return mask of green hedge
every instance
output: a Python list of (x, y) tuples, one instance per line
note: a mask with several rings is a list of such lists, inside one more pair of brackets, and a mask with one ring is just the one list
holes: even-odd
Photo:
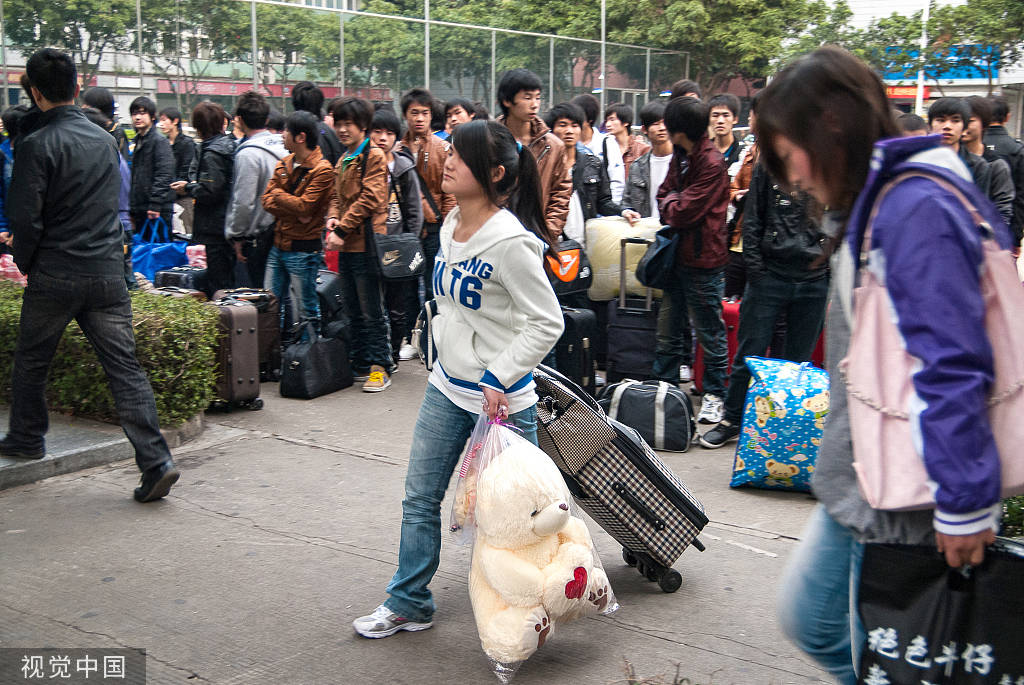
[[(161, 427), (174, 428), (208, 407), (213, 396), (216, 377), (215, 348), (218, 330), (216, 309), (193, 300), (159, 297), (136, 291), (132, 294), (133, 320), (138, 358), (153, 387)], [(47, 398), (52, 409), (80, 416), (116, 421), (117, 413), (102, 369), (91, 346), (76, 323), (72, 322), (63, 336), (51, 366), (47, 389)], [(5, 402), (10, 402), (10, 377), (18, 326), (23, 288), (0, 280), (0, 391)]]

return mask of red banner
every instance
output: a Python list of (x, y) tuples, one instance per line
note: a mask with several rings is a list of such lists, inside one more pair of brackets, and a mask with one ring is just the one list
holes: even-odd
[[(917, 86), (886, 86), (886, 93), (888, 98), (893, 99), (912, 99), (916, 98), (917, 90)], [(926, 85), (923, 89), (923, 99), (930, 99), (930, 88)]]

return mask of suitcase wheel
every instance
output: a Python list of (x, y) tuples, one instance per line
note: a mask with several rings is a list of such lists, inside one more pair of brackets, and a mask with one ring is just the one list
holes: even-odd
[(681, 587), (682, 581), (681, 574), (673, 569), (659, 564), (645, 554), (636, 555), (623, 547), (623, 560), (630, 566), (636, 568), (639, 573), (649, 581), (658, 583), (661, 590), (666, 593), (674, 593)]
[(670, 568), (664, 571), (657, 581), (663, 592), (668, 593), (673, 593), (681, 587), (682, 581), (681, 575), (675, 570)]
[(256, 398), (240, 405), (252, 411), (262, 410), (264, 404), (263, 400), (260, 398)]
[(630, 567), (634, 567), (637, 565), (638, 561), (637, 557), (631, 553), (628, 549), (624, 548), (622, 550), (622, 557), (625, 563)]

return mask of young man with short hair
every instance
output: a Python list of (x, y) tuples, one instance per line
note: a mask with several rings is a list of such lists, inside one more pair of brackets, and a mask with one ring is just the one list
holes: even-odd
[[(386, 157), (388, 182), (386, 230), (387, 234), (410, 233), (419, 236), (422, 229), (423, 219), (422, 198), (414, 161), (409, 150), (396, 144), (401, 134), (401, 125), (392, 108), (382, 108), (374, 113), (369, 132), (370, 141), (383, 151)], [(404, 280), (388, 280), (383, 283), (384, 299), (388, 311), (392, 352), (398, 351), (398, 361), (408, 361), (416, 358), (417, 352), (409, 342), (418, 312), (418, 279), (409, 278)]]
[[(275, 217), (273, 244), (268, 253), (264, 286), (283, 301), (293, 282), (299, 283), (300, 298), (293, 303), (300, 321), (318, 322), (320, 313), (315, 280), (321, 263), (321, 233), (325, 215), (333, 198), (334, 168), (323, 156), (319, 146), (319, 120), (309, 112), (297, 111), (286, 118), (283, 145), (291, 153), (278, 162), (262, 196), (262, 208)], [(281, 326), (285, 325), (285, 310), (281, 308)]]
[(670, 100), (680, 97), (692, 97), (698, 99), (702, 98), (700, 86), (694, 81), (687, 79), (682, 79), (675, 82), (670, 89), (671, 93)]
[(579, 142), (584, 114), (578, 106), (566, 102), (554, 106), (545, 116), (545, 122), (565, 146), (566, 162), (570, 165), (573, 188), (567, 220), (563, 230), (564, 237), (585, 245), (585, 221), (600, 216), (618, 216), (622, 210), (612, 199), (608, 178), (600, 159)]
[(233, 126), (245, 136), (236, 150), (232, 188), (224, 228), (225, 238), (232, 243), (237, 259), (245, 264), (251, 283), (257, 287), (265, 287), (267, 258), (274, 241), (274, 216), (263, 209), (261, 199), (279, 161), (288, 155), (282, 136), (266, 130), (270, 107), (263, 95), (255, 91), (246, 91), (239, 96), (234, 112)]
[(907, 137), (926, 136), (930, 134), (930, 129), (927, 122), (921, 117), (913, 113), (902, 113), (896, 120), (897, 125), (900, 129), (903, 137)]
[(983, 158), (968, 151), (962, 143), (963, 134), (971, 117), (971, 108), (965, 99), (956, 97), (944, 97), (935, 101), (928, 110), (928, 120), (933, 134), (940, 134), (942, 138), (941, 142), (954, 150), (970, 171), (974, 182), (985, 195), (991, 198), (992, 172), (990, 166)]
[(517, 68), (504, 73), (497, 87), (497, 98), (502, 114), (497, 120), (508, 128), (519, 143), (530, 151), (537, 162), (541, 185), (541, 205), (544, 212), (549, 242), (555, 245), (559, 242), (568, 215), (572, 184), (565, 156), (565, 147), (561, 140), (551, 132), (538, 115), (540, 109), (542, 84), (536, 74), (525, 69)]
[(991, 120), (991, 105), (989, 99), (979, 96), (970, 96), (965, 99), (971, 111), (960, 144), (970, 153), (981, 157), (988, 163), (991, 175), (990, 185), (988, 195), (1006, 222), (1010, 227), (1013, 221), (1015, 192), (1011, 172), (1007, 163), (997, 155), (987, 149), (983, 141), (983, 135)]
[(49, 47), (33, 53), (25, 66), (40, 114), (40, 127), (19, 141), (7, 212), (16, 237), (12, 250), (17, 267), (29, 277), (22, 304), (11, 377), (11, 403), (8, 434), (0, 441), (0, 456), (24, 459), (43, 459), (48, 421), (45, 393), (47, 373), (65, 328), (74, 318), (92, 345), (104, 369), (122, 427), (133, 447), (142, 478), (133, 498), (142, 503), (164, 498), (180, 476), (162, 435), (151, 385), (136, 356), (131, 303), (123, 275), (122, 226), (119, 217), (120, 160), (115, 140), (88, 120), (73, 102), (79, 91), (76, 66), (69, 55)]
[(624, 190), (626, 178), (625, 166), (623, 162), (621, 150), (618, 146), (608, 144), (609, 135), (600, 131), (596, 126), (598, 117), (600, 113), (600, 103), (592, 94), (586, 93), (573, 98), (570, 102), (580, 107), (584, 113), (584, 120), (580, 142), (601, 160), (609, 178), (613, 199), (617, 203), (621, 201)]
[(992, 116), (991, 121), (984, 133), (984, 143), (989, 153), (1004, 160), (1009, 166), (1015, 189), (1014, 210), (1011, 227), (1016, 245), (1019, 246), (1024, 235), (1024, 144), (1010, 136), (1005, 126), (1009, 118), (1009, 109), (1006, 99), (1001, 96), (990, 97)]
[[(167, 138), (170, 143), (174, 157), (174, 182), (187, 181), (190, 167), (197, 154), (197, 147), (194, 140), (190, 136), (183, 134), (180, 110), (169, 106), (158, 113), (158, 126), (160, 130)], [(176, 207), (174, 214), (181, 222), (181, 228), (185, 234), (193, 233), (194, 201), (191, 197), (177, 197), (174, 203)]]
[[(364, 380), (363, 392), (381, 392), (391, 386), (390, 376), (395, 368), (389, 334), (388, 318), (384, 310), (380, 266), (369, 232), (384, 234), (387, 230), (387, 165), (385, 153), (366, 136), (373, 120), (373, 107), (365, 100), (353, 97), (343, 97), (333, 103), (331, 110), (338, 139), (348, 149), (336, 168), (335, 190), (328, 211), (326, 248), (339, 250), (339, 277), (342, 283), (342, 297), (352, 325), (352, 346), (350, 353), (355, 378)], [(427, 138), (441, 142), (428, 131)]]
[(624, 103), (614, 103), (605, 110), (605, 127), (609, 135), (618, 145), (624, 165), (624, 176), (628, 179), (630, 167), (634, 161), (650, 150), (650, 145), (644, 143), (632, 134), (631, 128), (633, 124), (634, 110)]
[(133, 100), (129, 108), (136, 134), (132, 156), (132, 176), (130, 198), (130, 211), (135, 231), (140, 231), (148, 220), (162, 218), (170, 229), (173, 217), (172, 206), (175, 194), (171, 187), (174, 177), (174, 157), (169, 142), (154, 129), (155, 105), (148, 97), (141, 96)]
[(472, 121), (475, 113), (475, 109), (472, 103), (463, 98), (454, 98), (446, 103), (445, 108), (445, 117), (449, 133), (453, 134), (458, 125)]
[[(416, 163), (416, 173), (420, 176), (423, 199), (423, 229), (421, 233), (425, 261), (422, 279), (427, 301), (433, 297), (432, 275), (435, 257), (438, 251), (440, 228), (446, 216), (456, 205), (455, 197), (442, 191), (443, 169), (450, 150), (450, 144), (432, 135), (430, 129), (434, 98), (427, 89), (414, 88), (403, 94), (400, 103), (407, 130), (399, 145), (409, 150)], [(418, 314), (419, 307), (417, 295), (416, 309)]]
[(738, 170), (738, 164), (742, 158), (745, 147), (735, 137), (733, 132), (734, 127), (739, 120), (741, 104), (737, 96), (727, 93), (722, 93), (712, 97), (708, 103), (710, 110), (711, 133), (716, 148), (722, 155), (732, 178)]
[(679, 383), (679, 371), (685, 360), (683, 329), (692, 321), (699, 341), (705, 353), (704, 388), (705, 392), (698, 422), (712, 424), (722, 419), (728, 357), (726, 331), (722, 316), (722, 300), (724, 293), (724, 269), (728, 261), (728, 238), (725, 223), (726, 210), (729, 200), (729, 179), (723, 158), (708, 136), (709, 107), (695, 98), (684, 97), (671, 100), (665, 110), (664, 119), (671, 143), (676, 147), (666, 177), (656, 196), (662, 222), (678, 231), (680, 240), (676, 254), (674, 275), (664, 291), (658, 324), (658, 340), (653, 371), (655, 378), (674, 384)]
[(322, 90), (310, 81), (304, 81), (296, 84), (292, 87), (292, 103), (295, 110), (309, 112), (317, 119), (318, 137), (317, 144), (323, 156), (330, 164), (335, 165), (342, 154), (342, 147), (331, 127), (323, 121), (323, 108), (325, 97)]

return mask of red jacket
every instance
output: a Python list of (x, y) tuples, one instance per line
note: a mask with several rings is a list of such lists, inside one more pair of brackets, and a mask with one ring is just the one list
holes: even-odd
[[(676, 151), (673, 156), (665, 179), (658, 191), (657, 198), (661, 219), (664, 224), (677, 229), (681, 237), (676, 256), (677, 267), (709, 270), (723, 268), (729, 260), (728, 249), (728, 238), (725, 219), (729, 198), (729, 178), (725, 161), (708, 136), (704, 133), (688, 156)], [(685, 162), (685, 171), (679, 172)]]

